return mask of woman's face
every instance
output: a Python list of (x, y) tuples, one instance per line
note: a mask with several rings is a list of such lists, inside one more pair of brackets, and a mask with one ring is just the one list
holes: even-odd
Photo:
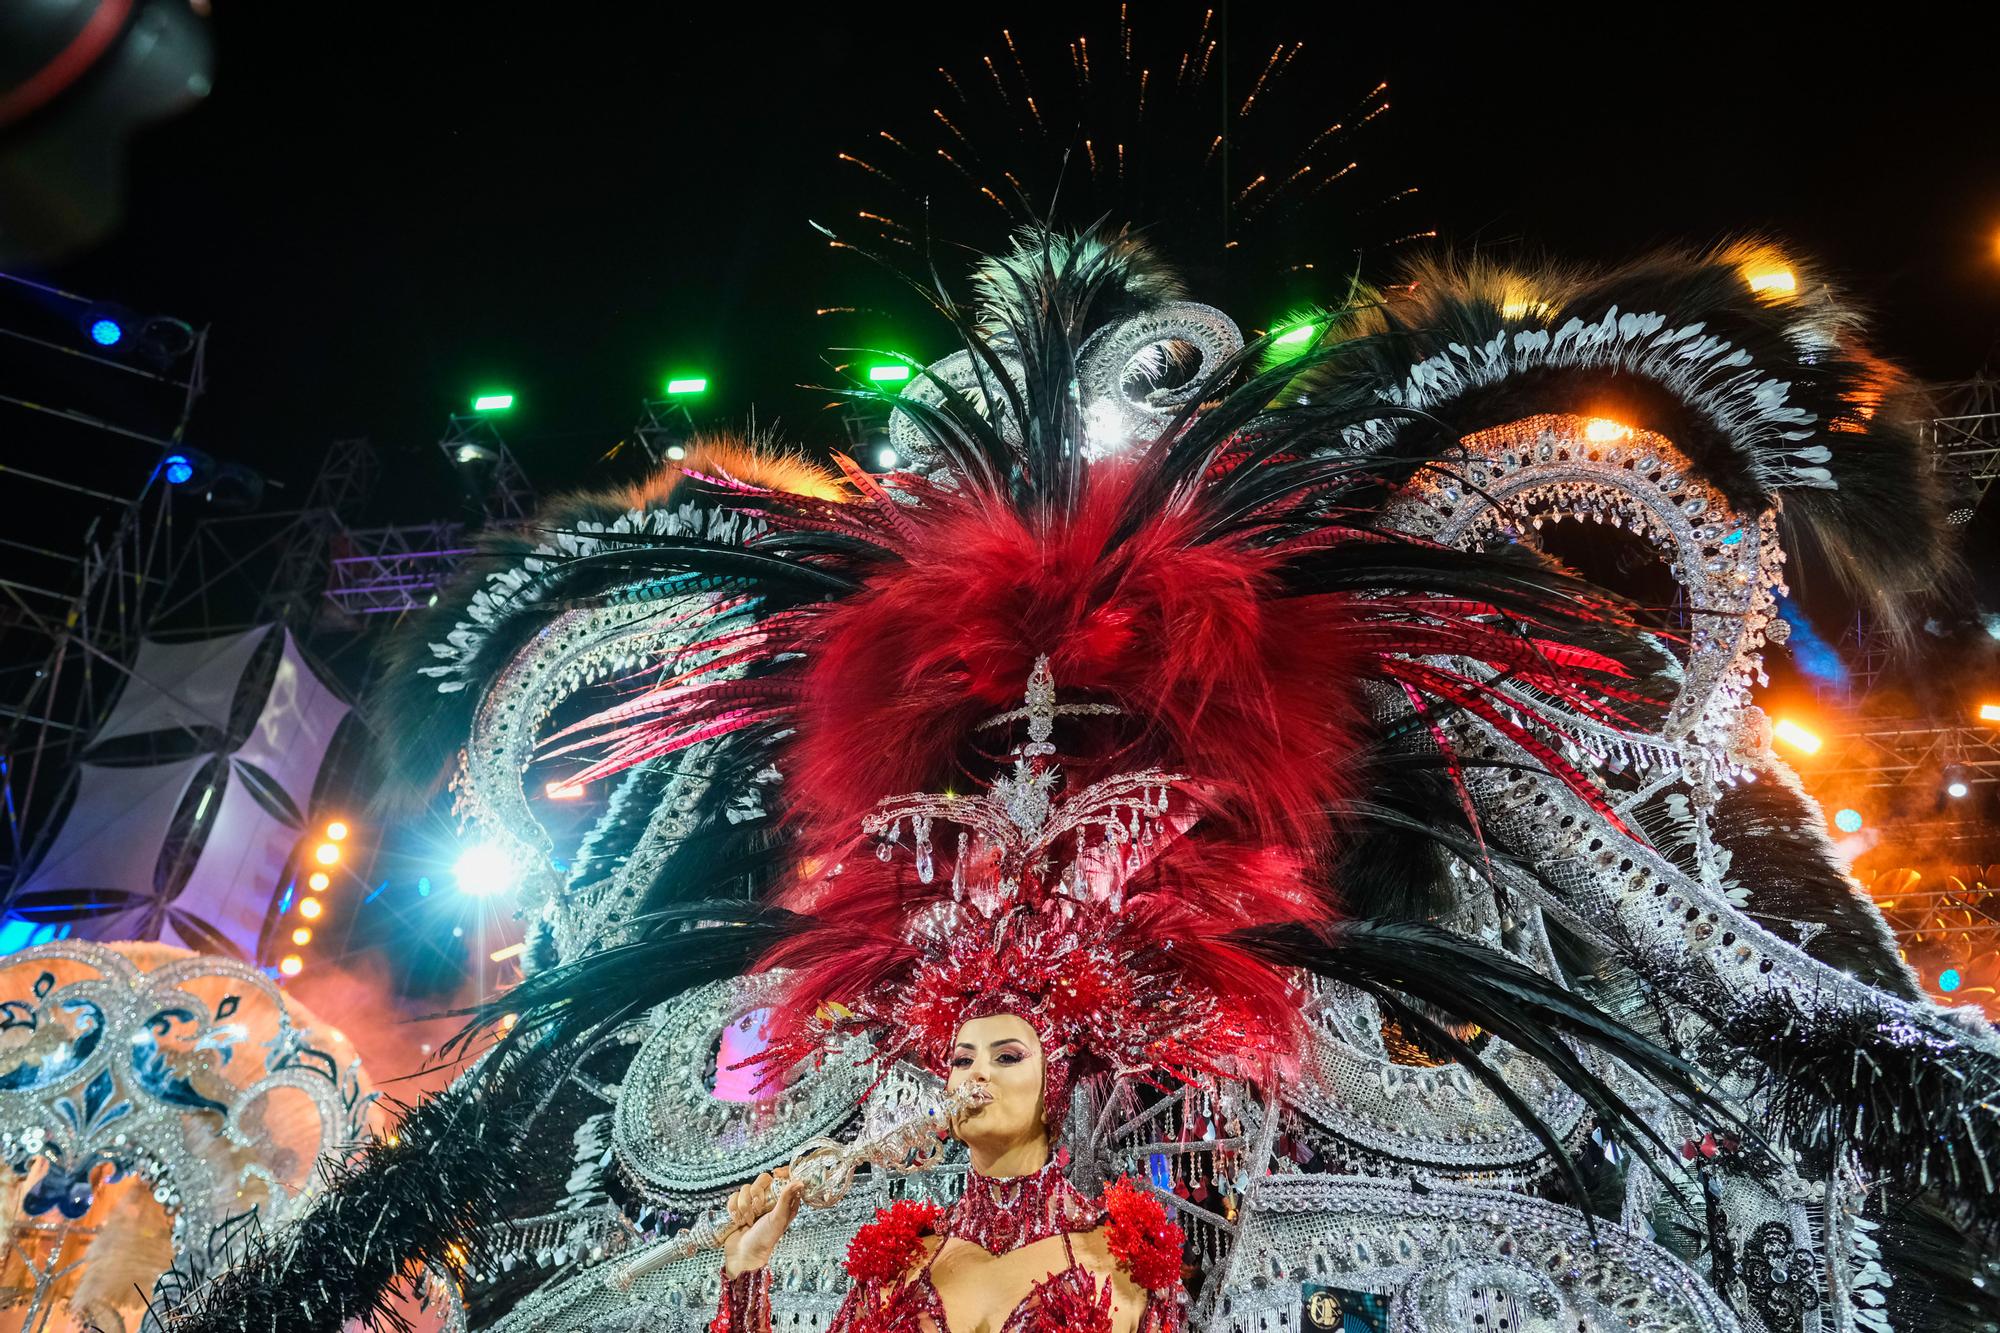
[(1044, 1052), (1032, 1026), (1013, 1014), (999, 1014), (969, 1020), (958, 1032), (950, 1058), (947, 1086), (951, 1090), (972, 1082), (984, 1083), (991, 1101), (961, 1113), (955, 1122), (956, 1136), (969, 1144), (982, 1143), (999, 1150), (1046, 1134), (1043, 1119)]

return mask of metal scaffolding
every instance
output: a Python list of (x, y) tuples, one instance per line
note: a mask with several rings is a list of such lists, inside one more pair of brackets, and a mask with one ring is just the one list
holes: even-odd
[[(1930, 448), (1933, 467), (1947, 481), (1950, 523), (1960, 527), (1969, 523), (2000, 471), (2000, 378), (1985, 376), (1932, 388), (1924, 400), (1928, 414), (1919, 427)], [(1898, 655), (1890, 631), (1864, 610), (1857, 610), (1842, 632), (1836, 649), (1850, 676), (1845, 686), (1815, 685), (1815, 691), (1824, 702), (1837, 694), (1858, 700), (1872, 691)]]
[(331, 560), (325, 599), (348, 616), (398, 614), (423, 608), (436, 600), (437, 591), (460, 560), (471, 553), (461, 524), (438, 522), (424, 525), (343, 531), (339, 539), (339, 553)]
[(1932, 391), (1936, 414), (1926, 421), (1924, 429), (1937, 468), (1961, 484), (1964, 502), (1953, 514), (1954, 522), (1967, 522), (2000, 472), (2000, 377), (1985, 375), (1965, 381), (1939, 386)]
[(493, 418), (479, 413), (453, 414), (439, 448), (464, 482), (472, 499), (478, 504), (488, 523), (523, 520), (531, 514), (536, 504), (536, 493), (507, 446)]
[(328, 576), (328, 561), (343, 531), (365, 503), (380, 468), (373, 449), (365, 438), (334, 440), (312, 482), (301, 508), (209, 517), (197, 524), (173, 570), (171, 598), (160, 608), (157, 619), (178, 628), (216, 635), (281, 621), (303, 634), (315, 626)]
[[(469, 525), (447, 519), (416, 524), (363, 529), (341, 529), (332, 535), (332, 552), (324, 585), (324, 603), (345, 621), (411, 612), (431, 604), (460, 561), (473, 553)], [(452, 415), (438, 446), (488, 525), (518, 522), (529, 518), (536, 504), (535, 492), (490, 415), (477, 412)], [(650, 455), (669, 414), (655, 414), (650, 410), (638, 429), (639, 439)]]
[(686, 444), (695, 432), (694, 420), (685, 403), (675, 398), (643, 400), (641, 416), (633, 431), (633, 437), (653, 466), (680, 459)]
[(186, 427), (205, 386), (207, 332), (165, 316), (133, 322), (131, 356), (112, 355), (75, 335), (97, 303), (82, 295), (0, 273), (0, 292), (26, 300), (0, 306), (0, 334), (13, 349), (0, 382), (0, 405), (20, 422), (9, 426), (10, 459), (34, 458), (33, 468), (0, 461), (0, 503), (12, 520), (0, 542), (7, 573), (0, 581), (0, 878), (3, 883), (31, 855), (71, 776), (71, 762), (122, 685), (142, 633), (157, 614), (181, 550), (173, 524), (173, 492), (163, 468), (168, 457), (195, 455), (182, 444)]
[(1939, 783), (1946, 769), (1955, 769), (1969, 786), (2000, 784), (2000, 726), (1937, 725), (1922, 719), (1856, 718), (1828, 734), (1810, 769), (1815, 779), (1877, 789)]
[(365, 437), (334, 440), (283, 546), (272, 585), (258, 605), (259, 621), (283, 621), (300, 626), (310, 623), (319, 609), (317, 593), (329, 580), (328, 561), (345, 526), (359, 512), (378, 476), (379, 460)]

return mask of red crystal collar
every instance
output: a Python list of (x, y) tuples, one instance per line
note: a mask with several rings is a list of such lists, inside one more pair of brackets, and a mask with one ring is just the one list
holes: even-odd
[(987, 1177), (969, 1171), (963, 1196), (946, 1214), (940, 1235), (965, 1239), (996, 1256), (1052, 1236), (1093, 1230), (1103, 1222), (1104, 1210), (1071, 1184), (1063, 1173), (1064, 1164), (1059, 1155), (1034, 1174), (1010, 1178)]

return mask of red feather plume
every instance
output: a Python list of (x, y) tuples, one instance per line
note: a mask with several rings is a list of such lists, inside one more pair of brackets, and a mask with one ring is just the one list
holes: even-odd
[[(973, 484), (946, 490), (907, 476), (873, 479), (843, 459), (846, 503), (717, 478), (717, 492), (770, 525), (749, 547), (784, 552), (801, 569), (846, 579), (846, 592), (746, 616), (743, 594), (716, 594), (717, 631), (649, 692), (554, 739), (565, 748), (607, 745), (579, 782), (747, 726), (785, 729), (776, 758), (800, 872), (776, 900), (813, 923), (762, 960), (792, 972), (770, 1058), (784, 1064), (846, 1027), (887, 1030), (881, 1054), (937, 1056), (966, 1012), (998, 990), (1049, 1024), (1045, 1039), (1092, 1047), (1121, 1068), (1150, 1065), (1183, 1073), (1289, 1060), (1301, 1007), (1292, 980), (1230, 941), (1244, 927), (1330, 920), (1338, 907), (1326, 874), (1339, 804), (1354, 791), (1369, 735), (1368, 681), (1485, 718), (1594, 800), (1595, 790), (1541, 737), (1551, 726), (1440, 659), (1480, 661), (1588, 716), (1619, 722), (1619, 665), (1462, 593), (1298, 591), (1289, 572), (1334, 553), (1440, 549), (1409, 538), (1302, 516), (1295, 502), (1231, 527), (1204, 509), (1204, 490), (1235, 470), (1236, 458), (1163, 504), (1145, 486), (1148, 457), (1090, 466), (1069, 503), (1024, 506)], [(1146, 852), (1054, 854), (1004, 872), (975, 840), (963, 865), (947, 844), (926, 876), (879, 831), (884, 803), (916, 793), (980, 792), (1005, 762), (1026, 686), (1042, 658), (1062, 699), (1054, 753), (1040, 757), (1068, 795), (1138, 772), (1180, 802), (1171, 820), (1150, 810)], [(965, 884), (1005, 885), (1008, 901), (968, 907)], [(1551, 598), (1551, 619), (1596, 614)]]

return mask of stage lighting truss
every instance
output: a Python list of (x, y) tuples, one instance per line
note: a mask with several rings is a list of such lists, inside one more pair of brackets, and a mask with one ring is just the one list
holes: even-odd
[(1959, 507), (1974, 511), (2000, 472), (2000, 377), (1987, 376), (1935, 388), (1931, 396), (1937, 407), (1926, 413), (1921, 428), (1933, 451), (1933, 461), (1938, 471), (1958, 482), (1967, 502)]
[(640, 419), (633, 429), (632, 438), (655, 466), (684, 459), (686, 442), (694, 435), (696, 427), (686, 395), (643, 400)]
[(444, 522), (403, 527), (347, 530), (344, 554), (331, 560), (325, 598), (348, 615), (399, 614), (427, 607), (460, 562), (473, 551), (460, 524)]
[(1824, 731), (1824, 747), (1812, 763), (1813, 786), (1835, 791), (1852, 784), (1870, 788), (1892, 788), (1934, 781), (1949, 797), (1954, 780), (1967, 789), (1957, 795), (1958, 800), (2000, 783), (2000, 733), (1990, 726), (1938, 725), (1924, 720), (1857, 718), (1844, 726)]
[(481, 505), (488, 522), (526, 519), (533, 511), (537, 502), (535, 491), (504, 441), (494, 415), (478, 411), (453, 414), (438, 447), (463, 480), (471, 497)]

